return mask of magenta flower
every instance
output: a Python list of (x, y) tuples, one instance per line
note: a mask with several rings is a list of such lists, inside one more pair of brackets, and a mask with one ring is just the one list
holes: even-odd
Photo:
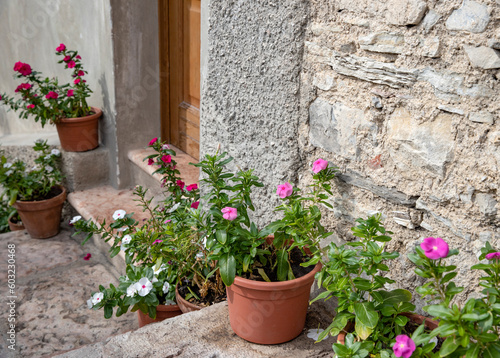
[(82, 56), (78, 55), (77, 54), (76, 59), (81, 59), (81, 57)]
[(171, 161), (171, 156), (169, 155), (163, 155), (161, 158), (162, 161), (166, 164), (170, 163)]
[(148, 165), (153, 165), (154, 164), (154, 160), (151, 158), (149, 158), (148, 161)]
[(292, 185), (288, 182), (285, 183), (277, 186), (277, 190), (276, 193), (279, 197), (283, 199), (293, 194), (293, 189)]
[(0, 100), (2, 100), (2, 96), (0, 94)]
[(32, 72), (30, 65), (25, 63), (20, 62), (16, 62), (14, 67), (14, 71), (21, 73), (21, 75), (26, 76), (30, 75)]
[(58, 94), (56, 92), (52, 91), (50, 91), (45, 97), (48, 99), (56, 99), (58, 98)]
[(195, 201), (197, 202), (193, 202), (191, 205), (191, 208), (198, 209), (199, 205), (199, 201)]
[(158, 243), (160, 243), (164, 241), (162, 240), (158, 239), (154, 241), (153, 244), (154, 245)]
[(87, 253), (85, 257), (83, 259), (87, 261), (90, 260), (90, 259), (92, 255), (89, 253)]
[(69, 62), (71, 60), (71, 56), (67, 55), (63, 58), (64, 63), (65, 62)]
[(167, 224), (172, 221), (170, 219), (166, 219), (168, 220), (165, 220), (164, 224)]
[(237, 215), (237, 209), (235, 208), (230, 207), (226, 207), (221, 210), (221, 211), (223, 214), (223, 218), (230, 221), (236, 219)]
[(317, 173), (325, 169), (328, 165), (328, 161), (327, 161), (320, 158), (313, 163), (312, 171), (315, 173)]
[(154, 138), (149, 142), (149, 146), (151, 146), (159, 139), (156, 137)]
[(74, 80), (74, 84), (76, 84), (80, 83), (81, 80), (82, 79), (78, 78)]
[(23, 83), (21, 84), (16, 88), (15, 92), (19, 92), (21, 90), (28, 90), (32, 87), (31, 84), (27, 83)]
[(57, 52), (61, 52), (65, 50), (66, 48), (66, 47), (62, 42), (56, 49)]
[(85, 74), (83, 70), (79, 70), (77, 74), (77, 76), (81, 76), (80, 77), (85, 75)]
[(394, 354), (396, 357), (400, 357), (409, 358), (415, 350), (416, 346), (413, 340), (409, 337), (405, 335), (398, 335), (396, 338), (396, 342), (393, 347)]
[(77, 64), (73, 61), (69, 61), (67, 65), (69, 69), (70, 68), (74, 68), (76, 65)]
[(189, 193), (190, 191), (198, 189), (198, 186), (195, 182), (194, 184), (188, 185), (186, 188), (186, 189)]
[(71, 97), (74, 96), (74, 90), (71, 89), (67, 91), (67, 97)]
[(500, 260), (500, 252), (492, 252), (494, 253), (490, 253), (485, 256), (487, 258), (485, 259), (491, 260), (495, 259)]
[(180, 187), (180, 189), (183, 189), (185, 185), (186, 184), (182, 181), (181, 180), (177, 180), (176, 183), (176, 185)]
[(34, 104), (30, 104), (29, 105), (28, 104), (26, 108), (28, 109), (32, 109), (36, 107), (35, 106)]
[(434, 260), (447, 257), (449, 252), (449, 248), (447, 243), (441, 238), (436, 238), (430, 237), (424, 239), (420, 246), (424, 251), (425, 255), (430, 259)]

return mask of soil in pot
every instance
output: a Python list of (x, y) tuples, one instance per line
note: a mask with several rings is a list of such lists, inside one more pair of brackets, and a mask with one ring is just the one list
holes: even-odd
[(14, 216), (8, 219), (8, 221), (9, 229), (12, 231), (16, 231), (25, 230), (25, 228), (21, 220), (17, 218), (15, 217), (17, 216)]
[[(226, 300), (226, 291), (216, 292), (215, 275), (209, 278), (209, 288), (203, 296), (198, 286), (189, 280), (185, 279), (176, 287), (176, 296), (178, 304), (184, 313), (200, 309)], [(192, 297), (186, 300), (186, 297), (192, 296), (193, 292), (199, 299)]]
[(159, 322), (182, 314), (183, 313), (180, 309), (178, 305), (157, 305), (156, 318), (152, 319), (148, 314), (144, 314), (141, 310), (137, 310), (139, 327), (142, 327), (148, 324)]

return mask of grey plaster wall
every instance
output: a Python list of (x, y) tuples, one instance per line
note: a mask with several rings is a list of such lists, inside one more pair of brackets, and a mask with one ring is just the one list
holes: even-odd
[(275, 197), (276, 185), (289, 181), (296, 181), (301, 161), (298, 142), (299, 117), (304, 115), (300, 100), (300, 78), (304, 41), (304, 31), (307, 23), (309, 1), (298, 0), (282, 1), (208, 1), (206, 19), (202, 28), (206, 30), (208, 41), (206, 53), (202, 52), (202, 87), (201, 110), (201, 155), (214, 153), (218, 144), (236, 159), (234, 163), (244, 169), (255, 168), (255, 173), (264, 181), (265, 189), (257, 191), (255, 197), (258, 207), (254, 217), (262, 224), (270, 220), (269, 210), (277, 203)]
[(113, 25), (113, 49), (115, 58), (114, 73), (114, 82), (109, 85), (114, 86), (116, 93), (116, 129), (117, 139), (115, 149), (120, 154), (114, 158), (118, 176), (112, 177), (113, 185), (124, 188), (136, 184), (131, 182), (131, 172), (127, 155), (129, 150), (147, 146), (151, 139), (160, 135), (160, 76), (159, 69), (157, 0), (144, 0), (140, 1), (128, 0), (111, 0), (111, 13)]

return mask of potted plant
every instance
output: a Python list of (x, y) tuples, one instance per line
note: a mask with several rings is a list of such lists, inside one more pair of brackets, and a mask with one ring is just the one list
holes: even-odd
[(84, 78), (87, 73), (81, 63), (81, 57), (77, 51), (67, 50), (65, 44), (60, 44), (56, 49), (56, 55), (64, 57), (57, 63), (64, 63), (66, 69), (72, 70), (73, 83), (59, 84), (58, 78), (41, 78), (41, 73), (33, 70), (29, 64), (20, 62), (15, 63), (14, 69), (17, 73), (16, 77), (24, 81), (14, 90), (22, 97), (17, 100), (8, 96), (4, 93), (0, 94), (0, 101), (2, 101), (13, 110), (20, 112), (22, 118), (34, 117), (35, 122), (40, 122), (43, 127), (47, 122), (56, 125), (62, 148), (67, 151), (78, 152), (91, 150), (98, 146), (98, 120), (102, 115), (102, 110), (88, 106), (86, 99), (92, 93)]
[(9, 214), (8, 217), (8, 224), (10, 231), (16, 231), (25, 230), (25, 228), (23, 224), (20, 216), (18, 212), (13, 207), (12, 210)]
[[(276, 210), (284, 212), (284, 217), (261, 230), (249, 218), (248, 210), (254, 210), (251, 195), (252, 188), (262, 186), (252, 170), (242, 171), (232, 174), (223, 168), (233, 159), (217, 152), (214, 156), (207, 155), (198, 165), (207, 176), (201, 181), (208, 186), (208, 192), (205, 196), (208, 214), (200, 225), (206, 236), (206, 244), (210, 259), (216, 262), (223, 282), (226, 286), (231, 327), (241, 337), (252, 342), (264, 344), (278, 344), (293, 339), (303, 330), (307, 311), (310, 288), (314, 280), (314, 275), (321, 268), (319, 241), (330, 234), (320, 225), (321, 215), (317, 205), (322, 204), (328, 205), (324, 191), (329, 192), (330, 188), (328, 183), (334, 176), (335, 168), (329, 168), (326, 161), (320, 160), (321, 165), (314, 164), (314, 184), (310, 185), (311, 192), (303, 196), (299, 195), (299, 189), (291, 187), (289, 183), (278, 186), (277, 194), (288, 202), (279, 206)], [(274, 233), (274, 239), (267, 236)]]
[(410, 301), (412, 296), (409, 291), (402, 289), (386, 290), (384, 285), (396, 282), (383, 274), (390, 270), (384, 261), (399, 258), (399, 253), (386, 251), (386, 244), (391, 241), (391, 232), (385, 230), (381, 222), (381, 213), (365, 219), (357, 219), (358, 226), (352, 228), (353, 234), (361, 240), (338, 246), (331, 242), (328, 252), (328, 259), (318, 276), (318, 286), (326, 289), (312, 301), (337, 297), (338, 305), (336, 315), (331, 325), (319, 336), (318, 341), (329, 335), (338, 336), (333, 348), (338, 357), (393, 357), (419, 357), (431, 352), (437, 342), (430, 342), (431, 337), (429, 333), (424, 331), (424, 324), (414, 332), (407, 323), (414, 317), (416, 324), (426, 323), (428, 330), (437, 327), (437, 323), (430, 322), (423, 317), (412, 314), (415, 307)]
[(56, 235), (59, 231), (62, 207), (66, 197), (66, 189), (60, 185), (62, 178), (62, 174), (59, 168), (60, 151), (56, 149), (50, 149), (46, 141), (37, 140), (33, 149), (39, 153), (35, 161), (36, 165), (30, 169), (26, 169), (26, 163), (19, 159), (9, 162), (3, 154), (0, 159), (0, 182), (8, 199), (8, 203), (17, 210), (26, 229), (32, 238), (48, 238)]
[(426, 283), (417, 289), (418, 293), (427, 298), (431, 304), (422, 308), (428, 313), (439, 321), (439, 326), (431, 333), (431, 337), (438, 336), (445, 340), (439, 350), (439, 357), (500, 357), (500, 250), (493, 248), (488, 241), (481, 250), (480, 261), (486, 258), (487, 262), (474, 265), (470, 269), (483, 271), (483, 275), (479, 278), (480, 284), (483, 288), (479, 297), (469, 298), (463, 306), (453, 302), (454, 297), (463, 290), (463, 286), (458, 288), (453, 280), (457, 274), (457, 267), (453, 265), (446, 265), (445, 260), (454, 255), (459, 254), (458, 250), (450, 250), (446, 241), (441, 238), (430, 237), (423, 240), (420, 246), (416, 248), (416, 252), (408, 255), (409, 259), (416, 265), (415, 273), (426, 279)]

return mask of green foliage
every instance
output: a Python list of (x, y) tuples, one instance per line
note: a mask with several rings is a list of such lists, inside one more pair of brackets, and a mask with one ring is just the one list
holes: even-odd
[(50, 150), (47, 141), (37, 140), (33, 148), (39, 154), (35, 161), (36, 165), (32, 169), (27, 169), (24, 161), (17, 159), (10, 163), (3, 154), (0, 158), (0, 184), (4, 189), (3, 195), (7, 197), (10, 206), (17, 200), (28, 201), (41, 200), (46, 198), (51, 189), (61, 183), (63, 176), (59, 168), (59, 164), (61, 155), (58, 149)]

